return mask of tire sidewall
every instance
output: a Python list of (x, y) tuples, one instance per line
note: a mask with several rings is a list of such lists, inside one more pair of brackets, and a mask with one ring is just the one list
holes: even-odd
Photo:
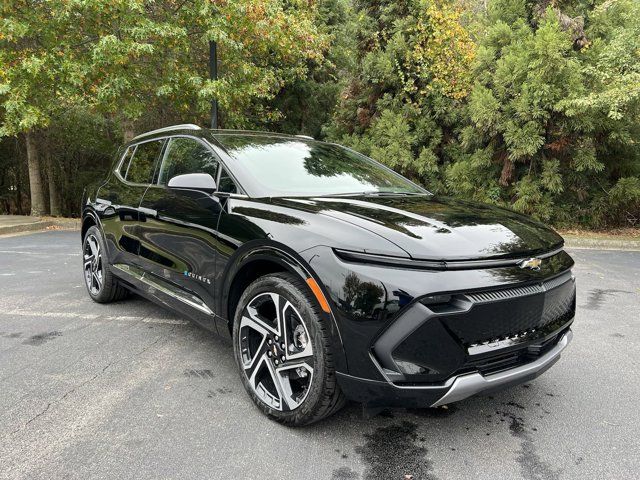
[[(315, 300), (311, 298), (310, 294), (291, 282), (284, 276), (272, 275), (255, 280), (243, 293), (239, 301), (234, 318), (233, 335), (234, 356), (239, 370), (242, 383), (256, 405), (267, 415), (285, 424), (302, 425), (308, 423), (314, 417), (322, 398), (327, 374), (326, 361), (326, 347), (319, 324), (321, 320)], [(277, 293), (290, 302), (297, 310), (305, 324), (311, 338), (314, 358), (313, 377), (308, 393), (302, 404), (292, 411), (284, 412), (272, 408), (265, 404), (254, 392), (244, 371), (239, 343), (239, 329), (242, 313), (248, 302), (258, 295), (267, 292)]]
[[(83, 276), (85, 287), (89, 295), (94, 301), (101, 302), (105, 302), (111, 294), (109, 290), (111, 283), (111, 275), (106, 254), (106, 246), (100, 229), (96, 226), (91, 226), (87, 231), (83, 239), (82, 246)], [(87, 284), (84, 269), (84, 251), (86, 240), (92, 234), (98, 241), (101, 252), (102, 258), (101, 257), (103, 278), (102, 287), (96, 296), (94, 295)]]

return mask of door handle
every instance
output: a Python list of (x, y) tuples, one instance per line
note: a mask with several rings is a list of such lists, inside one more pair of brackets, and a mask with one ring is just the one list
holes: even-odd
[[(144, 207), (139, 207), (138, 210), (141, 215), (142, 216), (152, 218), (157, 218), (158, 214), (157, 210), (152, 209)], [(143, 220), (142, 218), (139, 220)]]

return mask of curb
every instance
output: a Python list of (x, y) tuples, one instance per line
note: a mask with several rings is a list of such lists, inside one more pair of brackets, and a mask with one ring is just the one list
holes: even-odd
[(571, 249), (611, 250), (632, 251), (640, 251), (640, 239), (637, 240), (632, 238), (615, 238), (605, 237), (601, 238), (593, 237), (581, 237), (565, 235), (565, 247)]
[(11, 234), (25, 232), (29, 232), (45, 230), (49, 227), (53, 226), (55, 222), (49, 221), (36, 221), (38, 222), (27, 223), (0, 227), (0, 235)]
[(0, 226), (0, 236), (24, 233), (32, 233), (53, 230), (80, 230), (79, 220), (75, 219), (62, 219), (49, 219), (28, 223), (24, 223), (8, 226)]

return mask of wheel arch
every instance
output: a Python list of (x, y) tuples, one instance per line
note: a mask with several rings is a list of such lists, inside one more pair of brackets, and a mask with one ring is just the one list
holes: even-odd
[[(219, 291), (220, 306), (219, 313), (226, 318), (227, 328), (231, 336), (236, 307), (243, 292), (250, 283), (262, 276), (278, 272), (289, 272), (299, 277), (308, 287), (310, 292), (319, 302), (323, 311), (323, 317), (331, 323), (331, 333), (333, 353), (335, 355), (337, 371), (346, 371), (346, 359), (340, 334), (327, 291), (311, 267), (306, 264), (305, 260), (292, 250), (284, 245), (261, 242), (245, 244), (237, 251), (229, 262)], [(319, 292), (324, 298), (330, 312), (325, 310), (319, 297)]]
[(91, 226), (97, 226), (102, 232), (101, 223), (98, 217), (95, 212), (91, 209), (87, 208), (83, 213), (82, 217), (81, 230), (81, 242), (84, 241), (85, 234)]

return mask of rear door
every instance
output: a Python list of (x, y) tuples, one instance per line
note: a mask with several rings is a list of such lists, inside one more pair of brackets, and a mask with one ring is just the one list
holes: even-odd
[(140, 220), (145, 220), (139, 209), (139, 205), (145, 192), (153, 180), (156, 166), (164, 147), (165, 139), (144, 141), (130, 146), (124, 153), (120, 162), (106, 184), (100, 188), (96, 202), (101, 205), (101, 219), (109, 256), (110, 263), (132, 265), (137, 263), (140, 243), (138, 237)]
[(207, 144), (199, 139), (184, 136), (170, 138), (157, 173), (155, 182), (146, 192), (140, 206), (141, 210), (146, 213), (146, 220), (141, 223), (139, 259), (145, 270), (150, 273), (163, 291), (180, 304), (185, 304), (192, 309), (192, 316), (211, 329), (214, 324), (213, 301), (215, 270), (218, 241), (217, 228), (224, 201), (208, 192), (195, 190), (167, 188), (168, 181), (175, 176), (190, 173), (209, 173), (214, 179), (218, 176), (219, 159)]

